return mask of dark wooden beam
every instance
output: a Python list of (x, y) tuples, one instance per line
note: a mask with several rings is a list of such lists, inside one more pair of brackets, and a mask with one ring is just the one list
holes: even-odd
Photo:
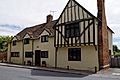
[(80, 21), (80, 14), (79, 5), (78, 7), (78, 17)]
[[(59, 34), (58, 32), (57, 44), (58, 48), (59, 46)], [(58, 26), (58, 31), (60, 31), (59, 28)]]
[[(88, 43), (90, 46), (90, 26), (88, 29)], [(90, 23), (88, 20), (88, 25)]]
[(56, 47), (56, 27), (54, 27), (54, 34), (55, 32), (54, 39), (54, 47)]
[(67, 41), (65, 37), (57, 28), (56, 31), (58, 31), (59, 35), (60, 33), (61, 35), (65, 41), (66, 42), (68, 42), (68, 39)]
[(95, 22), (93, 18), (93, 40), (95, 46)]
[(82, 19), (74, 21), (63, 23), (57, 25), (55, 26), (59, 26), (63, 25), (76, 23), (81, 22), (92, 20), (94, 19), (92, 18), (88, 18), (90, 19), (84, 18), (86, 19)]
[[(82, 33), (81, 31), (80, 37), (84, 34), (87, 29), (93, 24), (93, 21), (89, 24), (88, 25), (83, 31)], [(78, 40), (77, 39), (77, 41), (78, 41)]]
[(71, 2), (71, 21), (73, 21), (73, 17), (72, 10), (73, 12), (72, 7), (72, 0)]

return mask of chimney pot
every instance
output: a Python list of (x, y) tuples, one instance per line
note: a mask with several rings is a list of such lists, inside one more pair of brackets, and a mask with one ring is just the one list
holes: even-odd
[(53, 19), (53, 17), (50, 13), (47, 17), (47, 21), (46, 22), (48, 23), (52, 21)]

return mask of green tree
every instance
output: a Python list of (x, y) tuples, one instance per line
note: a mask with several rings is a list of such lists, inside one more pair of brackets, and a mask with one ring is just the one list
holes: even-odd
[(4, 51), (3, 52), (7, 51), (8, 42), (14, 37), (10, 36), (0, 36), (0, 51)]
[(113, 51), (118, 52), (119, 50), (117, 46), (118, 45), (113, 45)]

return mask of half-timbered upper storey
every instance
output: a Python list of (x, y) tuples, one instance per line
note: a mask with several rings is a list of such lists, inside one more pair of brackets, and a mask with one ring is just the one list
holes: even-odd
[(60, 16), (56, 24), (55, 29), (55, 47), (59, 47), (72, 46), (90, 45), (97, 45), (97, 37), (98, 33), (97, 18), (94, 16), (88, 11), (77, 2), (74, 0), (69, 0), (66, 6)]

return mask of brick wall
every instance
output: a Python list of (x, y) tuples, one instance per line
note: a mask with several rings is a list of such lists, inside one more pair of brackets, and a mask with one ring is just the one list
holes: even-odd
[(103, 68), (109, 67), (110, 62), (110, 58), (108, 44), (108, 39), (107, 24), (105, 12), (105, 5), (104, 0), (97, 0), (98, 12), (98, 17), (101, 21), (100, 20), (98, 24), (99, 30), (99, 39), (98, 43), (99, 47), (99, 57), (100, 69)]
[(7, 53), (5, 52), (0, 52), (0, 60), (6, 60), (7, 58)]

